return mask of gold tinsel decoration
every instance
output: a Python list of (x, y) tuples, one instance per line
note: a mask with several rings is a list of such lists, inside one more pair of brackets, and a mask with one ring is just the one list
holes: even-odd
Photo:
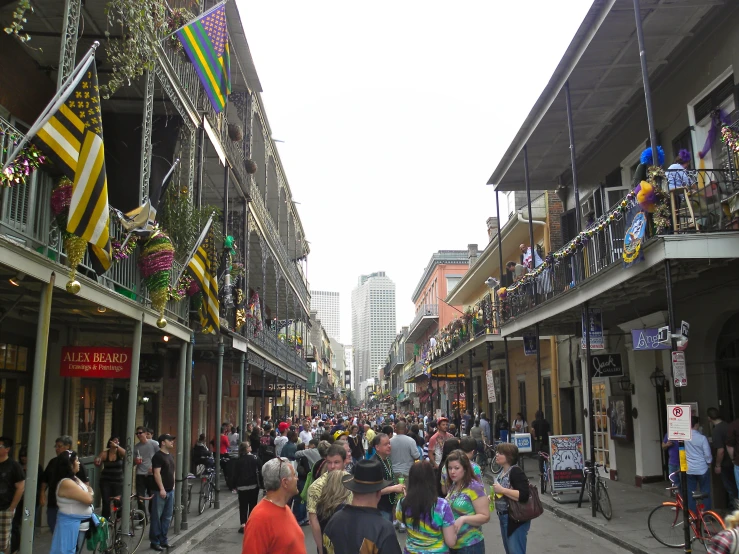
[(239, 331), (244, 324), (245, 324), (246, 320), (246, 311), (243, 309), (237, 309), (235, 315), (235, 330)]
[(67, 254), (67, 264), (69, 268), (69, 281), (67, 284), (67, 290), (75, 295), (79, 290), (79, 285), (75, 279), (77, 266), (82, 262), (87, 248), (87, 242), (84, 238), (70, 234), (64, 237), (64, 247)]

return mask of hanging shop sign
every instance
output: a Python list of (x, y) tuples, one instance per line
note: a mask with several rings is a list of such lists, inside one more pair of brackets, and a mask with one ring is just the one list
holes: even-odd
[(612, 377), (619, 377), (624, 375), (621, 358), (620, 354), (605, 354), (601, 355), (591, 355), (591, 377), (595, 378)]
[(526, 356), (532, 355), (536, 355), (537, 351), (537, 337), (535, 334), (526, 332), (523, 336), (524, 352)]
[(584, 313), (582, 320), (582, 331), (581, 346), (582, 350), (586, 350), (587, 346), (586, 341), (586, 325), (589, 325), (589, 332), (590, 348), (593, 350), (601, 350), (605, 349), (602, 319), (602, 310), (599, 308), (589, 308), (587, 323), (585, 320)]
[(495, 387), (493, 370), (486, 370), (486, 382), (487, 386), (488, 402), (492, 403), (497, 401), (496, 400)]
[(106, 378), (130, 378), (131, 370), (132, 349), (117, 347), (100, 347), (66, 346), (62, 348), (60, 375), (64, 377)]
[(632, 342), (634, 351), (657, 350), (667, 350), (671, 348), (670, 343), (659, 343), (659, 330), (655, 328), (646, 328), (648, 329), (632, 330)]
[(554, 435), (549, 437), (550, 447), (551, 489), (553, 493), (578, 491), (582, 483), (584, 463), (583, 444), (583, 434), (575, 435)]

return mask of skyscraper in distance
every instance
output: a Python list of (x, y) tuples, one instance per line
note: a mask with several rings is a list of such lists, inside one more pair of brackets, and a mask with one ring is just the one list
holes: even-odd
[(385, 363), (388, 350), (396, 335), (395, 283), (381, 271), (359, 277), (357, 286), (352, 292), (352, 344), (354, 352), (354, 381), (355, 385), (364, 381), (371, 377), (378, 377), (378, 367)]
[(338, 292), (311, 290), (311, 310), (318, 311), (318, 318), (321, 322), (328, 335), (338, 342), (341, 342), (340, 335), (340, 298)]

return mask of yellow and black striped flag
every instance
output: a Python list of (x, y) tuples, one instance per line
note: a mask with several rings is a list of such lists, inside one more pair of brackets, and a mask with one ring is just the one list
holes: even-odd
[(104, 273), (110, 267), (112, 259), (109, 232), (109, 211), (103, 140), (103, 133), (97, 73), (93, 56), (82, 71), (84, 75), (59, 108), (38, 131), (33, 141), (74, 184), (67, 226), (67, 231), (86, 240), (89, 244), (90, 258), (97, 274)]
[(219, 330), (219, 309), (218, 284), (216, 279), (217, 261), (217, 256), (214, 243), (213, 233), (207, 227), (204, 232), (205, 237), (197, 247), (188, 264), (189, 269), (202, 292), (202, 303), (200, 309), (200, 316), (203, 334), (216, 334)]

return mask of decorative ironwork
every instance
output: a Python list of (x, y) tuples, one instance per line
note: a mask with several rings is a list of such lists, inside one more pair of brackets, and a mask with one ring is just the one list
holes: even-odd
[(82, 4), (82, 0), (66, 0), (63, 18), (62, 39), (62, 44), (60, 50), (59, 65), (57, 79), (57, 89), (59, 89), (69, 77), (74, 69), (76, 60), (76, 54), (80, 17)]
[[(188, 98), (184, 88), (169, 60), (162, 51), (155, 68), (155, 72), (162, 88), (175, 108), (182, 117), (185, 123), (192, 132), (199, 126), (200, 118), (195, 107), (197, 98)], [(181, 96), (178, 91), (185, 91)], [(190, 103), (186, 106), (185, 98)]]
[(145, 82), (144, 109), (142, 124), (142, 134), (141, 157), (139, 197), (139, 204), (142, 204), (149, 194), (149, 183), (151, 170), (153, 111), (155, 78), (151, 71), (146, 70)]

